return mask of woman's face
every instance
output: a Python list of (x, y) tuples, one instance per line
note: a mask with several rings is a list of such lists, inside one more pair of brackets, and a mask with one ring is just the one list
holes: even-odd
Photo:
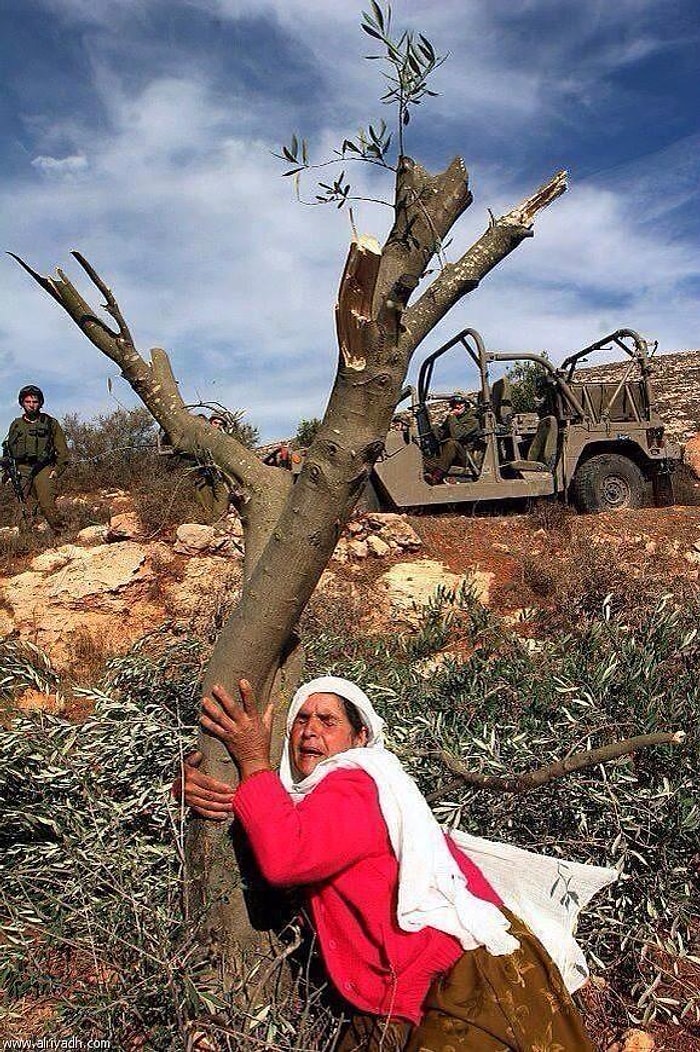
[(365, 728), (356, 734), (346, 714), (343, 703), (337, 695), (329, 693), (316, 693), (310, 695), (294, 719), (290, 733), (289, 747), (292, 766), (297, 775), (304, 778), (311, 774), (320, 761), (349, 749), (367, 745), (367, 732)]

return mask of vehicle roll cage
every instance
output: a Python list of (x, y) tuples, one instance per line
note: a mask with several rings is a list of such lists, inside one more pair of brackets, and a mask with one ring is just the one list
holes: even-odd
[(493, 362), (531, 361), (541, 366), (550, 380), (558, 389), (577, 415), (585, 418), (586, 412), (577, 395), (570, 387), (577, 365), (590, 353), (610, 348), (614, 343), (631, 359), (629, 367), (607, 401), (607, 405), (601, 413), (601, 418), (608, 412), (629, 379), (633, 369), (637, 366), (642, 380), (646, 383), (652, 370), (649, 359), (658, 344), (653, 344), (650, 352), (648, 342), (632, 329), (620, 329), (568, 356), (559, 367), (555, 367), (545, 356), (531, 352), (513, 353), (487, 351), (481, 336), (475, 329), (466, 328), (429, 355), (420, 366), (417, 385), (417, 405), (424, 406), (429, 396), (434, 367), (438, 359), (460, 343), (479, 372), (481, 388), (481, 402), (488, 407), (491, 401), (491, 392), (488, 374), (488, 365)]

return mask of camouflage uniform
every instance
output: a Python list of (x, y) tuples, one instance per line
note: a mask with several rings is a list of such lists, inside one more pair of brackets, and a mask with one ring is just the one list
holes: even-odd
[(230, 498), (229, 489), (222, 477), (214, 467), (206, 466), (199, 466), (195, 475), (195, 499), (202, 510), (208, 524), (215, 523), (224, 517), (228, 511)]
[(440, 444), (440, 453), (435, 457), (426, 459), (426, 471), (432, 475), (434, 481), (441, 481), (453, 465), (467, 466), (467, 450), (471, 448), (481, 456), (477, 437), (480, 429), (480, 422), (473, 409), (465, 403), (463, 411), (458, 414), (450, 413), (435, 432)]
[(11, 457), (15, 462), (27, 508), (32, 520), (36, 519), (39, 508), (53, 529), (60, 530), (65, 526), (55, 502), (55, 483), (65, 471), (69, 462), (69, 454), (64, 434), (58, 422), (46, 413), (39, 412), (33, 420), (24, 416), (17, 418), (11, 423), (8, 434), (3, 444), (3, 457)]

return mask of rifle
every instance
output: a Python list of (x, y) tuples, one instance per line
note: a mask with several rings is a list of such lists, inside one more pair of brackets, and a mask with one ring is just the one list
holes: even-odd
[(29, 523), (29, 517), (27, 507), (26, 496), (19, 471), (14, 457), (8, 453), (0, 458), (0, 466), (11, 483), (12, 487), (21, 509), (23, 518), (28, 525)]

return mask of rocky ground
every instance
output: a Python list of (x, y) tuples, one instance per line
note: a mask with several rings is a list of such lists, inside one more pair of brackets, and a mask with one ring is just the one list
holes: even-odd
[[(319, 585), (320, 592), (363, 610), (367, 629), (409, 630), (416, 617), (416, 607), (426, 602), (440, 585), (451, 587), (468, 578), (482, 602), (509, 619), (526, 637), (555, 623), (572, 597), (584, 594), (597, 604), (613, 589), (627, 603), (646, 587), (666, 587), (697, 596), (700, 571), (700, 484), (686, 477), (683, 491), (685, 504), (582, 517), (556, 504), (543, 502), (526, 513), (499, 515), (406, 515), (371, 513), (351, 520)], [(7, 543), (14, 535), (5, 531), (6, 550), (0, 565), (0, 636), (36, 644), (46, 651), (66, 683), (93, 684), (108, 657), (126, 650), (147, 631), (167, 622), (175, 633), (212, 633), (240, 589), (242, 549), (240, 520), (233, 514), (216, 527), (187, 523), (157, 538), (146, 536), (127, 493), (99, 494), (112, 507), (109, 523), (85, 527), (58, 546), (18, 557)], [(631, 1030), (614, 1052), (645, 1052), (654, 1048), (686, 1052), (700, 1048), (697, 1039), (670, 1028), (657, 1027), (652, 1034)], [(14, 701), (22, 708), (58, 711), (79, 722), (87, 716), (85, 699), (69, 690), (50, 696), (31, 689)], [(595, 1018), (597, 991), (591, 987), (587, 996)], [(534, 628), (533, 610), (545, 615)]]
[[(607, 575), (615, 569), (615, 590), (633, 592), (653, 582), (672, 581), (675, 588), (696, 588), (700, 571), (700, 507), (697, 503), (620, 512), (611, 515), (579, 516), (555, 504), (543, 502), (527, 513), (488, 516), (368, 514), (351, 520), (319, 585), (319, 592), (362, 601), (368, 629), (411, 626), (416, 606), (426, 602), (439, 584), (450, 588), (468, 577), (482, 602), (530, 631), (527, 613), (535, 608), (555, 615), (568, 593), (604, 591)], [(122, 652), (147, 631), (168, 621), (176, 632), (205, 632), (235, 600), (241, 583), (242, 542), (240, 520), (233, 514), (215, 527), (191, 523), (156, 538), (145, 537), (127, 493), (110, 494), (113, 510), (108, 524), (88, 526), (57, 547), (19, 557), (6, 555), (0, 568), (0, 636), (28, 641), (47, 651), (55, 667), (83, 683), (109, 655)], [(689, 498), (700, 502), (700, 483), (687, 483)], [(40, 699), (31, 696), (26, 704), (37, 705)]]

